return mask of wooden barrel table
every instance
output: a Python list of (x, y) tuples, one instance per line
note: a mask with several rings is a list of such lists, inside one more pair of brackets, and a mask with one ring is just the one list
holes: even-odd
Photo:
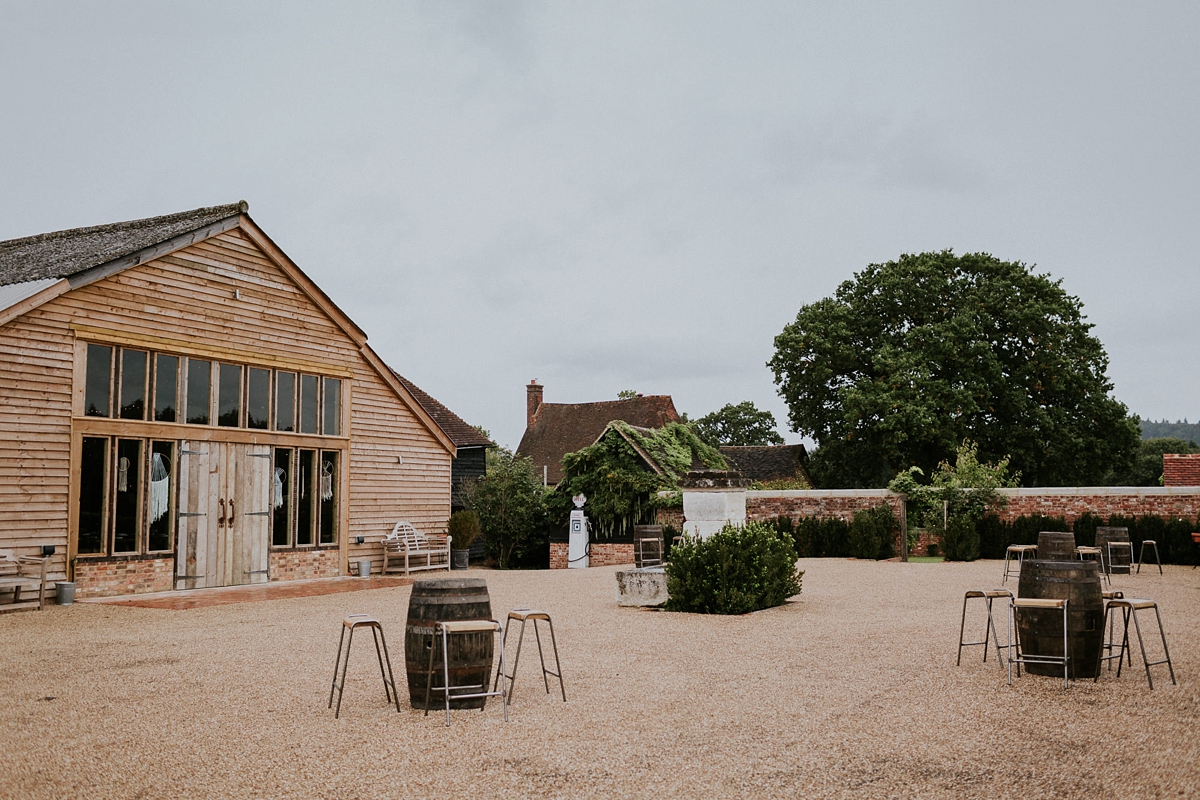
[[(479, 578), (439, 578), (416, 580), (412, 588), (405, 632), (405, 659), (411, 704), (414, 709), (425, 710), (426, 676), (437, 621), (493, 619), (486, 581)], [(455, 634), (450, 636), (448, 660), (451, 686), (480, 685), (490, 689), (494, 649), (494, 633)], [(466, 700), (451, 700), (451, 708), (483, 708), (487, 698), (475, 698)], [(445, 708), (441, 693), (430, 694), (430, 708), (437, 709)], [(434, 688), (442, 685), (441, 662), (439, 658), (435, 662)]]
[(1125, 572), (1131, 572), (1132, 552), (1132, 546), (1112, 548), (1112, 563), (1109, 564), (1110, 551), (1108, 546), (1108, 542), (1119, 542), (1130, 543), (1130, 536), (1128, 527), (1118, 527), (1102, 526), (1096, 528), (1096, 541), (1095, 546), (1101, 549), (1101, 557), (1107, 571), (1111, 574), (1113, 568), (1121, 569)]
[(1075, 551), (1075, 539), (1073, 533), (1043, 531), (1038, 534), (1038, 547), (1037, 554), (1039, 560), (1069, 561), (1078, 560)]
[[(1024, 560), (1020, 577), (1018, 596), (1022, 598), (1068, 600), (1068, 644), (1070, 657), (1069, 674), (1071, 679), (1094, 678), (1097, 674), (1103, 639), (1104, 606), (1101, 591), (1099, 564), (1094, 561), (1037, 560)], [(1063, 648), (1062, 612), (1057, 609), (1020, 609), (1017, 628), (1024, 654), (1061, 657)], [(1033, 674), (1062, 677), (1062, 665), (1046, 664), (1025, 664), (1027, 671)]]

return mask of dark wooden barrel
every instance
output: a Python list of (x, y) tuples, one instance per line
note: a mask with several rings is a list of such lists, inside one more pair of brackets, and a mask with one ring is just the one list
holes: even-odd
[(1038, 547), (1037, 556), (1039, 560), (1051, 560), (1055, 561), (1076, 560), (1074, 534), (1067, 532), (1057, 532), (1041, 531), (1038, 536)]
[[(1019, 582), (1018, 596), (1024, 598), (1068, 600), (1068, 645), (1071, 658), (1069, 674), (1072, 679), (1096, 677), (1104, 633), (1103, 628), (1104, 607), (1101, 592), (1099, 565), (1094, 561), (1063, 561), (1037, 559), (1024, 561)], [(1062, 612), (1056, 609), (1020, 609), (1018, 616), (1018, 629), (1023, 652), (1032, 655), (1061, 656), (1063, 648)], [(1056, 665), (1026, 664), (1029, 673), (1062, 677), (1062, 668)]]
[[(405, 659), (411, 704), (414, 709), (425, 710), (426, 675), (436, 622), (475, 619), (493, 619), (486, 581), (480, 578), (439, 578), (416, 580), (412, 588), (405, 632)], [(449, 665), (451, 686), (484, 685), (490, 690), (495, 633), (453, 635), (449, 637)], [(483, 708), (487, 698), (451, 701), (451, 708)], [(432, 693), (430, 701), (432, 709), (445, 708), (440, 693)], [(435, 663), (434, 687), (443, 686), (439, 658)]]
[[(1108, 567), (1109, 554), (1108, 542), (1130, 542), (1130, 535), (1127, 527), (1109, 527), (1103, 526), (1096, 529), (1096, 547), (1101, 548), (1101, 558)], [(1112, 549), (1112, 564), (1108, 568), (1111, 573), (1112, 566), (1124, 572), (1129, 571), (1132, 559), (1132, 548), (1121, 547)]]

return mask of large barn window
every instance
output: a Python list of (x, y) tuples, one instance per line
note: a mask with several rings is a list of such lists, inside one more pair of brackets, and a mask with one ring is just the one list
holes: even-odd
[(85, 385), (85, 416), (106, 417), (111, 416), (110, 404), (111, 392), (113, 347), (94, 344), (89, 344), (87, 348), (87, 359)]
[(279, 547), (285, 547), (291, 544), (293, 450), (289, 448), (276, 448), (274, 452), (274, 465), (272, 495), (272, 545)]
[(173, 549), (175, 489), (176, 442), (134, 438), (83, 437), (80, 463), (77, 553), (81, 555), (116, 555), (169, 552)]
[(119, 418), (124, 419), (145, 420), (148, 359), (148, 353), (140, 350), (122, 349), (120, 361), (120, 383)]
[(316, 512), (317, 496), (315, 488), (317, 474), (316, 469), (316, 451), (301, 449), (299, 453), (298, 484), (296, 514), (297, 522), (296, 545), (301, 546), (310, 546), (314, 544), (314, 524), (317, 516)]
[(296, 374), (291, 372), (278, 371), (276, 377), (276, 430), (290, 432), (295, 430), (295, 410)]
[(97, 437), (83, 437), (81, 451), (78, 526), (79, 530), (77, 552), (83, 554), (94, 554), (103, 553), (106, 527), (108, 439)]
[(268, 430), (269, 424), (271, 370), (250, 367), (247, 372), (246, 428)]
[(240, 423), (241, 383), (242, 367), (238, 365), (219, 363), (218, 409), (217, 424), (223, 427), (238, 427)]
[(163, 422), (300, 433), (308, 435), (343, 436), (343, 379), (268, 368), (88, 343), (83, 387), (85, 416), (114, 417), (125, 420)]
[(156, 358), (155, 380), (154, 385), (155, 401), (154, 420), (161, 422), (175, 422), (178, 402), (178, 385), (179, 357), (159, 353)]
[(211, 408), (211, 388), (212, 366), (211, 362), (189, 358), (187, 362), (188, 366), (187, 375), (187, 407), (186, 422), (192, 424), (208, 425)]
[(338, 452), (334, 451), (322, 451), (318, 486), (320, 509), (318, 542), (323, 545), (337, 543)]
[(318, 411), (318, 384), (319, 380), (318, 376), (305, 374), (300, 376), (300, 423), (299, 428), (301, 433), (312, 434), (318, 433), (318, 422), (319, 418)]

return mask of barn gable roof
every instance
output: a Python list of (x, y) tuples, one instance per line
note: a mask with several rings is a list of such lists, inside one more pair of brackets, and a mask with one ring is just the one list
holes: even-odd
[(493, 446), (493, 442), (474, 427), (459, 417), (448, 408), (400, 374), (393, 371), (397, 379), (416, 399), (442, 429), (454, 442), (458, 448), (484, 447)]
[(454, 456), (457, 448), (453, 440), (396, 375), (368, 345), (366, 335), (248, 216), (248, 204), (243, 201), (139, 220), (65, 230), (0, 242), (0, 327), (64, 293), (176, 251), (237, 227), (320, 309), (355, 343), (366, 361), (439, 442)]
[(562, 456), (595, 443), (613, 421), (620, 420), (641, 428), (661, 428), (669, 422), (679, 422), (680, 418), (669, 395), (652, 395), (621, 400), (574, 404), (548, 403), (540, 404), (517, 449), (517, 455), (531, 458), (536, 468), (546, 467), (547, 483), (556, 484), (562, 480)]

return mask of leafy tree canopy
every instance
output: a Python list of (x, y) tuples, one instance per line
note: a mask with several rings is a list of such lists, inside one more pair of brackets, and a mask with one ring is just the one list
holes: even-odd
[(486, 456), (487, 464), (485, 476), (464, 486), (463, 495), (465, 506), (476, 513), (488, 554), (493, 557), (501, 568), (508, 568), (525, 555), (525, 550), (538, 542), (537, 536), (546, 523), (545, 493), (541, 476), (535, 469), (530, 459), (517, 456), (505, 447), (488, 448)]
[(903, 256), (897, 261), (871, 265), (838, 288), (834, 296), (806, 305), (775, 340), (776, 352), (770, 363), (793, 430), (811, 436), (820, 444), (809, 463), (814, 479), (820, 486), (881, 487), (899, 470), (915, 465), (929, 475), (967, 437), (978, 443), (978, 457), (995, 462), (1007, 454), (1028, 485), (1094, 485), (1131, 462), (1138, 436), (1137, 423), (1123, 404), (1112, 398), (1105, 351), (1083, 316), (1079, 299), (1064, 292), (1060, 282), (1031, 272), (1025, 265), (981, 253), (958, 256), (947, 251)]
[(1164, 438), (1173, 438), (1195, 443), (1200, 441), (1200, 423), (1189, 423), (1185, 417), (1182, 421), (1171, 422), (1166, 420), (1156, 421), (1145, 419), (1140, 419), (1141, 435), (1144, 440)]
[(778, 434), (776, 420), (770, 411), (758, 409), (751, 400), (736, 404), (728, 404), (719, 410), (692, 421), (692, 427), (703, 440), (714, 446), (763, 446), (784, 444), (784, 438)]

